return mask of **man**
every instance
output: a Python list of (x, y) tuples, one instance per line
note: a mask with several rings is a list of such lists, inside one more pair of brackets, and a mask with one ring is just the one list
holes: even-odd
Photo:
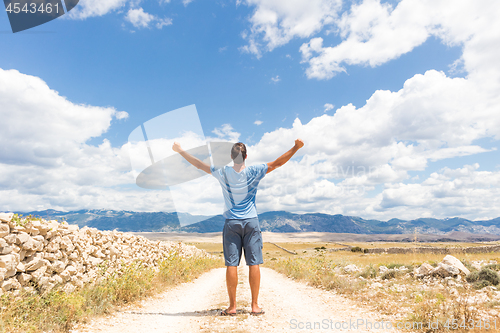
[(265, 313), (258, 305), (258, 297), (260, 285), (260, 270), (259, 265), (263, 263), (262, 249), (263, 245), (255, 203), (257, 187), (261, 179), (268, 173), (285, 164), (304, 144), (301, 139), (297, 139), (293, 147), (277, 159), (270, 163), (246, 167), (245, 162), (247, 155), (246, 146), (241, 142), (234, 144), (231, 150), (231, 155), (234, 165), (216, 170), (192, 155), (183, 150), (178, 142), (174, 143), (173, 150), (179, 153), (190, 163), (197, 168), (213, 175), (220, 182), (223, 192), (225, 207), (223, 215), (226, 219), (223, 231), (223, 249), (226, 268), (226, 281), (229, 298), (229, 307), (220, 314), (225, 315), (236, 315), (236, 290), (238, 282), (237, 268), (240, 262), (242, 251), (244, 249), (246, 263), (249, 267), (249, 281), (252, 298), (251, 315), (260, 315)]

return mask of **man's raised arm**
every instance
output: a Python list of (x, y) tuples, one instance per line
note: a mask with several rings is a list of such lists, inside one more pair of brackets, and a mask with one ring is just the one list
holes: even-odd
[(288, 151), (274, 161), (272, 162), (267, 163), (268, 167), (267, 173), (268, 173), (281, 166), (285, 164), (298, 150), (304, 146), (304, 142), (300, 139), (296, 139), (298, 140), (295, 140), (295, 145)]
[(209, 174), (211, 173), (210, 166), (205, 163), (199, 159), (195, 157), (183, 150), (181, 146), (178, 142), (174, 142), (172, 149), (180, 154), (191, 164), (197, 168), (202, 170)]

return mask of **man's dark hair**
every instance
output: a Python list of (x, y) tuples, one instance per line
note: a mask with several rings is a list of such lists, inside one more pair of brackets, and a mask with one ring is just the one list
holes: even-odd
[(244, 144), (240, 142), (234, 144), (231, 150), (231, 157), (233, 160), (235, 164), (242, 164), (246, 158), (247, 154), (247, 152), (245, 144)]

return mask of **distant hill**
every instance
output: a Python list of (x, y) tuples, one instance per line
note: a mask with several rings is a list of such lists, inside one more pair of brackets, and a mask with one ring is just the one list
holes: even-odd
[[(339, 215), (332, 215), (316, 213), (298, 214), (282, 211), (275, 211), (259, 214), (262, 231), (287, 233), (294, 232), (323, 232), (361, 234), (411, 234), (415, 233), (444, 235), (453, 232), (500, 235), (500, 218), (481, 221), (472, 221), (458, 217), (444, 219), (422, 218), (411, 220), (392, 219), (388, 221), (368, 220), (358, 217)], [(43, 211), (27, 212), (19, 213), (26, 216), (30, 214), (48, 219), (66, 220), (69, 224), (76, 224), (81, 227), (85, 226), (94, 227), (101, 230), (115, 230), (130, 232), (195, 232), (202, 233), (222, 231), (225, 219), (220, 215), (215, 216), (203, 221), (183, 227), (180, 226), (177, 213), (161, 212), (144, 212), (101, 210), (84, 210), (65, 212), (53, 210), (45, 210)], [(183, 220), (196, 217), (184, 213)]]

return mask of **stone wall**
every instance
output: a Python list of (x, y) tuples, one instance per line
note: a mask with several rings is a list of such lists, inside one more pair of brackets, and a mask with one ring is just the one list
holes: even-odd
[(12, 213), (0, 213), (0, 295), (5, 292), (23, 289), (34, 289), (33, 284), (43, 292), (51, 289), (57, 285), (62, 285), (64, 291), (70, 292), (88, 282), (93, 281), (100, 276), (105, 266), (105, 274), (110, 274), (139, 259), (145, 266), (156, 267), (161, 260), (176, 252), (185, 257), (190, 256), (210, 256), (206, 252), (185, 244), (161, 241), (153, 242), (143, 237), (116, 231), (101, 231), (94, 228), (82, 227), (53, 221), (14, 218)]
[(384, 248), (375, 248), (365, 249), (368, 250), (364, 253), (377, 253), (400, 254), (413, 253), (417, 253), (448, 254), (475, 253), (481, 253), (500, 252), (500, 245), (491, 245), (493, 246), (488, 246), (466, 247), (462, 248), (458, 247), (450, 247), (446, 248), (442, 247), (429, 247), (407, 248), (400, 247)]

